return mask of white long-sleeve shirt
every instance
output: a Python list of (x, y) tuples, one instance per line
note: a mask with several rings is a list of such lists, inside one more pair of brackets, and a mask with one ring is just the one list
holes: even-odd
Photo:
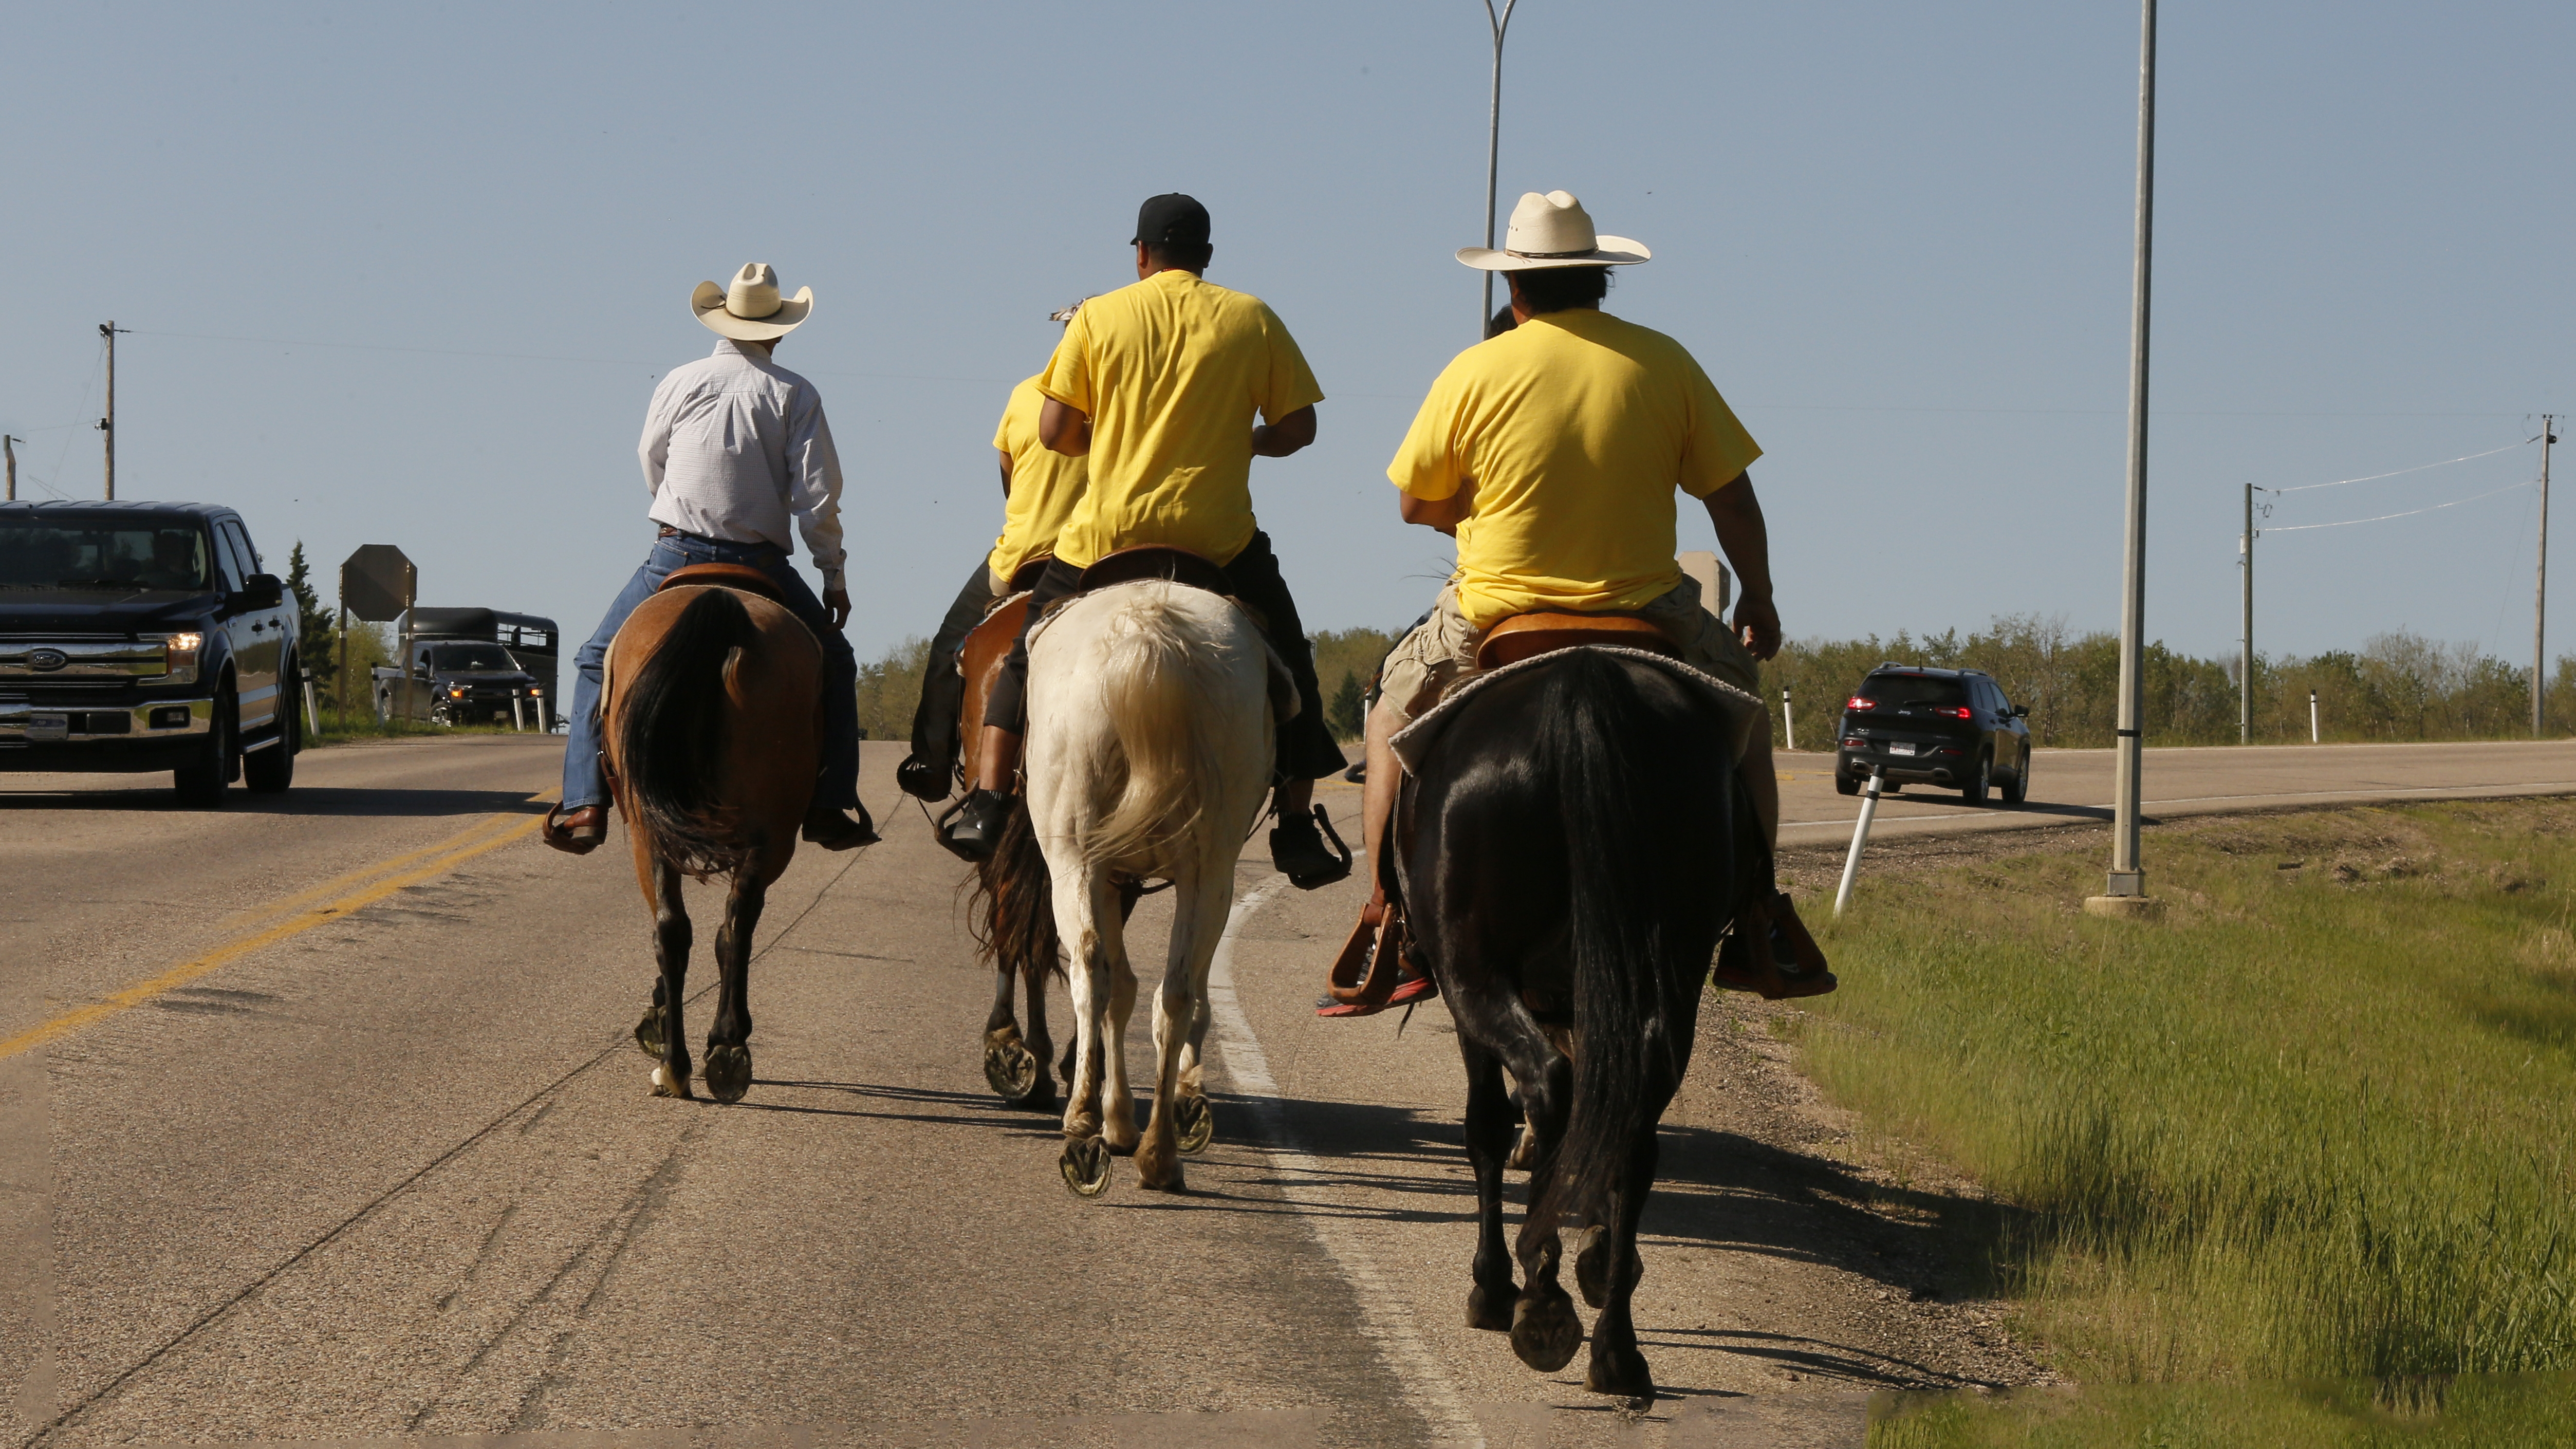
[(791, 516), (829, 590), (842, 585), (845, 556), (838, 513), (843, 477), (819, 396), (809, 381), (775, 364), (758, 349), (720, 340), (710, 357), (676, 368), (656, 387), (638, 451), (653, 501), (650, 519), (694, 535), (733, 542), (766, 542), (792, 555)]

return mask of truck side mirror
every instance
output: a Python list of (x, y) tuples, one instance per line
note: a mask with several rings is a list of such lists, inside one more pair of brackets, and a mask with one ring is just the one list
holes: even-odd
[(242, 594), (243, 602), (251, 608), (272, 608), (282, 605), (284, 594), (284, 585), (276, 575), (256, 572), (246, 577)]
[(2013, 705), (2010, 710), (2011, 717), (2027, 719), (2030, 708), (2026, 705)]

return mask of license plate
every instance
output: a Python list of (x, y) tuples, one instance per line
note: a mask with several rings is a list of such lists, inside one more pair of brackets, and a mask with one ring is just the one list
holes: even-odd
[(69, 717), (63, 714), (35, 714), (30, 717), (25, 736), (31, 741), (65, 741), (69, 732)]
[(1917, 745), (1907, 742), (1890, 742), (1885, 746), (1889, 755), (1906, 756), (1914, 756), (1917, 752)]

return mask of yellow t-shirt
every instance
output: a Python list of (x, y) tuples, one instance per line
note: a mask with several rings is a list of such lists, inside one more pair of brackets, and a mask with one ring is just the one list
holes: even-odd
[(1190, 549), (1223, 564), (1241, 552), (1257, 530), (1248, 486), (1254, 413), (1271, 422), (1323, 399), (1311, 370), (1283, 324), (1260, 299), (1206, 283), (1187, 271), (1168, 270), (1083, 303), (1037, 383), (1038, 390), (1092, 418), (1089, 484), (1057, 538), (1056, 558), (1080, 568), (1121, 547), (1156, 543)]
[(1034, 376), (1015, 386), (993, 439), (994, 446), (1011, 457), (1012, 465), (1003, 527), (988, 558), (988, 567), (1007, 583), (1031, 557), (1051, 550), (1063, 525), (1084, 492), (1088, 473), (1088, 459), (1063, 455), (1046, 449), (1039, 440), (1038, 423), (1044, 398)]
[(1472, 513), (1458, 525), (1456, 586), (1461, 612), (1479, 630), (1525, 610), (1612, 611), (1638, 608), (1678, 584), (1675, 488), (1701, 498), (1740, 476), (1760, 450), (1687, 350), (1667, 336), (1596, 310), (1578, 308), (1543, 314), (1459, 354), (1436, 379), (1387, 473), (1400, 490), (1428, 501), (1448, 498), (1473, 479)]

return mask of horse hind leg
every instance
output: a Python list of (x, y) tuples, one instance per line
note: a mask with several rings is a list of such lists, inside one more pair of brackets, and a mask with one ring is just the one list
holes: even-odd
[(984, 1067), (989, 1085), (1004, 1101), (1024, 1105), (1047, 1083), (1044, 1058), (1031, 1052), (1023, 1038), (1014, 1007), (1016, 984), (1020, 974), (1012, 962), (1004, 961), (996, 967), (995, 995), (984, 1035)]
[(1516, 1289), (1512, 1258), (1505, 1241), (1503, 1222), (1503, 1173), (1513, 1146), (1516, 1118), (1497, 1058), (1461, 1031), (1459, 1037), (1468, 1080), (1465, 1126), (1468, 1151), (1477, 1189), (1478, 1241), (1471, 1271), (1473, 1282), (1468, 1303), (1467, 1326), (1488, 1331), (1511, 1330)]
[(1063, 1120), (1064, 1147), (1059, 1166), (1067, 1186), (1079, 1196), (1096, 1197), (1106, 1190), (1110, 1179), (1110, 1155), (1102, 1134), (1101, 1100), (1106, 1022), (1111, 972), (1101, 926), (1105, 897), (1091, 882), (1059, 881), (1055, 889), (1060, 938), (1073, 946), (1068, 980), (1075, 1019), (1074, 1064)]
[(1575, 1270), (1586, 1297), (1600, 1310), (1594, 1324), (1586, 1387), (1593, 1392), (1633, 1399), (1653, 1397), (1655, 1386), (1649, 1365), (1638, 1346), (1632, 1314), (1632, 1296), (1644, 1269), (1635, 1245), (1638, 1225), (1653, 1181), (1658, 1155), (1655, 1125), (1661, 1110), (1651, 1116), (1630, 1145), (1627, 1164), (1614, 1194), (1607, 1224), (1583, 1232)]
[(1178, 900), (1164, 975), (1153, 1006), (1157, 1072), (1152, 1115), (1136, 1153), (1136, 1164), (1146, 1187), (1178, 1192), (1186, 1188), (1180, 1158), (1184, 1125), (1203, 1148), (1202, 1127), (1212, 1131), (1212, 1116), (1200, 1088), (1194, 1064), (1185, 1080), (1182, 1063), (1197, 1034), (1207, 975), (1226, 914), (1232, 874), (1202, 867), (1177, 884)]
[(770, 877), (765, 861), (757, 858), (744, 864), (735, 876), (715, 948), (720, 977), (718, 1004), (709, 1037), (705, 1076), (709, 1091), (718, 1101), (728, 1104), (740, 1102), (753, 1081), (753, 1063), (748, 1041), (753, 1027), (747, 992), (749, 960)]
[(657, 965), (656, 1005), (646, 1020), (660, 1019), (660, 1060), (651, 1077), (654, 1096), (689, 1099), (692, 1060), (687, 1048), (683, 1021), (686, 975), (693, 933), (682, 898), (680, 871), (668, 862), (656, 862), (651, 874)]

